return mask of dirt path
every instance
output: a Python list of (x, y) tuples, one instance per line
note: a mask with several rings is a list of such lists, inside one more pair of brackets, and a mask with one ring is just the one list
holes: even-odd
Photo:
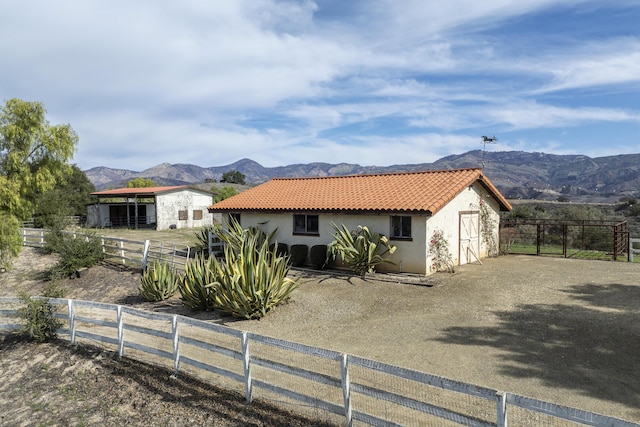
[[(395, 283), (393, 277), (384, 276), (364, 280), (350, 276), (297, 272), (301, 286), (294, 294), (294, 302), (280, 307), (260, 321), (235, 321), (209, 313), (194, 313), (182, 306), (177, 298), (162, 304), (145, 303), (137, 296), (138, 274), (102, 266), (92, 268), (80, 278), (66, 282), (68, 297), (132, 305), (144, 309), (192, 315), (240, 329), (366, 357), (458, 380), (512, 392), (640, 423), (640, 365), (636, 362), (640, 347), (640, 265), (635, 264), (521, 256), (510, 256), (486, 260), (483, 264), (459, 267), (454, 275), (437, 275), (429, 280), (430, 286)], [(36, 266), (47, 264), (35, 251), (27, 248), (13, 271), (0, 275), (0, 296), (13, 295), (21, 288), (36, 294), (42, 285)], [(0, 389), (0, 403), (6, 392)], [(3, 359), (9, 354), (2, 348)]]

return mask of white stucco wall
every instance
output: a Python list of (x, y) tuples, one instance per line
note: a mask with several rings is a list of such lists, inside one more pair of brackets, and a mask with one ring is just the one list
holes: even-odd
[[(494, 239), (498, 242), (499, 206), (498, 202), (491, 197), (481, 184), (477, 183), (464, 190), (459, 194), (432, 217), (427, 221), (426, 238), (427, 266), (430, 271), (433, 257), (429, 250), (429, 242), (436, 230), (442, 230), (445, 237), (449, 244), (449, 249), (453, 262), (454, 266), (460, 265), (460, 212), (477, 212), (479, 218), (479, 213), (481, 209), (480, 202), (481, 196), (487, 205), (488, 211), (495, 224), (493, 231)], [(479, 257), (484, 259), (488, 254), (488, 247), (483, 243), (481, 223), (478, 223), (480, 234), (478, 237)]]
[[(213, 214), (209, 213), (208, 208), (212, 203), (212, 195), (188, 189), (173, 192), (158, 194), (156, 197), (156, 206), (157, 230), (164, 230), (169, 229), (173, 224), (177, 228), (195, 228), (212, 225), (213, 223)], [(198, 210), (202, 211), (202, 219), (194, 219), (194, 211)], [(180, 211), (186, 211), (186, 219), (180, 219), (179, 216)]]
[[(285, 243), (290, 247), (295, 244), (303, 244), (310, 247), (321, 244), (327, 245), (333, 241), (335, 232), (332, 222), (339, 226), (343, 224), (350, 230), (354, 229), (359, 225), (366, 226), (373, 232), (390, 236), (390, 215), (349, 215), (319, 214), (319, 236), (293, 235), (293, 219), (294, 213), (280, 214), (260, 214), (242, 212), (241, 217), (241, 226), (245, 228), (254, 226), (258, 227), (268, 234), (277, 229), (274, 239), (281, 243)], [(413, 215), (412, 220), (412, 232), (413, 240), (391, 240), (391, 243), (397, 247), (396, 251), (390, 258), (396, 265), (383, 264), (378, 267), (378, 271), (409, 272), (424, 274), (426, 270), (425, 249), (425, 231), (426, 217)]]

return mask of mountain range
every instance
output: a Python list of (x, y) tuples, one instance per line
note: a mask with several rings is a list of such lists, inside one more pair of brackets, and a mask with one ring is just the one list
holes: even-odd
[(562, 200), (580, 202), (614, 202), (623, 197), (640, 198), (640, 154), (630, 154), (591, 158), (585, 155), (560, 155), (522, 151), (488, 152), (474, 150), (466, 153), (444, 157), (432, 163), (408, 164), (385, 166), (364, 166), (348, 163), (331, 164), (322, 163), (295, 164), (276, 167), (264, 167), (251, 159), (243, 159), (225, 166), (203, 167), (190, 164), (175, 164), (163, 163), (140, 172), (100, 166), (84, 171), (88, 178), (98, 190), (125, 186), (130, 179), (140, 177), (152, 179), (157, 185), (196, 185), (208, 189), (221, 179), (224, 172), (237, 171), (245, 176), (247, 184), (258, 184), (273, 178), (302, 177), (316, 177), (341, 175), (405, 172), (432, 170), (484, 167), (485, 174), (508, 199)]

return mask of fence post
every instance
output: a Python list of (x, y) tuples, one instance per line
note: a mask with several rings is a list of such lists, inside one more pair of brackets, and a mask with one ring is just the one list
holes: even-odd
[(209, 230), (208, 233), (208, 257), (212, 257), (211, 256), (213, 252), (213, 234), (211, 230)]
[(118, 339), (118, 353), (120, 358), (122, 358), (124, 354), (124, 344), (123, 329), (122, 306), (118, 304), (117, 309), (117, 317)]
[(126, 265), (125, 253), (124, 248), (124, 242), (122, 239), (120, 242), (120, 253), (122, 260), (122, 264), (125, 265)]
[(508, 427), (507, 416), (507, 406), (506, 408), (507, 392), (498, 391), (496, 394), (497, 398), (497, 427)]
[(245, 380), (245, 387), (246, 399), (247, 403), (250, 403), (252, 399), (252, 389), (251, 366), (250, 361), (249, 342), (247, 333), (243, 331), (242, 336), (242, 342), (243, 364)]
[(70, 340), (71, 344), (75, 344), (75, 319), (73, 301), (74, 300), (70, 299), (68, 301), (68, 308), (69, 326)]
[(180, 356), (179, 349), (178, 321), (177, 315), (172, 316), (172, 331), (173, 345), (174, 367), (174, 372), (177, 376), (179, 369), (179, 360)]
[(342, 387), (344, 403), (345, 415), (345, 426), (351, 427), (353, 422), (352, 415), (352, 410), (350, 390), (350, 382), (348, 364), (348, 355), (343, 353), (341, 360), (341, 367)]
[(143, 272), (145, 270), (146, 270), (148, 259), (150, 244), (150, 240), (145, 240), (141, 263)]

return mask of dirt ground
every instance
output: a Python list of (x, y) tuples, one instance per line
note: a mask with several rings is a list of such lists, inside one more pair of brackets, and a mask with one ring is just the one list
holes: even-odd
[[(296, 271), (300, 286), (293, 296), (293, 302), (277, 308), (260, 321), (237, 321), (211, 313), (195, 313), (181, 305), (178, 297), (158, 305), (142, 301), (137, 292), (139, 273), (100, 265), (65, 283), (69, 291), (65, 297), (132, 305), (143, 309), (189, 315), (243, 330), (352, 354), (455, 379), (640, 423), (640, 365), (637, 361), (640, 350), (640, 264), (522, 256), (505, 256), (458, 268), (454, 274), (438, 274), (425, 281), (408, 276), (375, 275), (365, 280), (348, 275), (319, 272)], [(252, 405), (246, 406), (240, 396), (184, 379), (169, 379), (170, 373), (131, 361), (121, 362), (99, 349), (72, 347), (62, 342), (44, 345), (17, 343), (7, 339), (0, 348), (0, 425), (32, 425), (34, 419), (41, 423), (122, 425), (132, 415), (131, 424), (174, 425), (210, 423), (214, 425), (315, 425), (274, 408), (267, 417)], [(54, 261), (27, 247), (11, 271), (0, 274), (0, 296), (15, 296), (20, 289), (37, 295), (44, 285), (42, 272)], [(85, 380), (78, 385), (65, 382), (77, 377)]]

